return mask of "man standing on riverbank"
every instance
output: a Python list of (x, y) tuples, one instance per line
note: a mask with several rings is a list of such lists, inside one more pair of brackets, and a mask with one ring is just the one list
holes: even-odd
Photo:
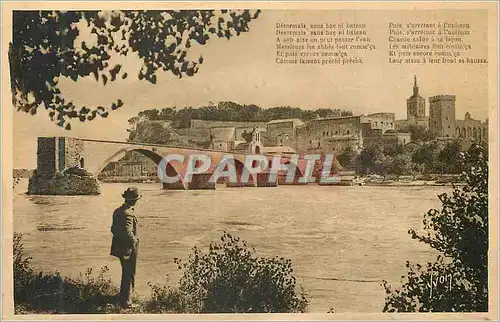
[(126, 190), (122, 195), (125, 200), (123, 204), (113, 212), (113, 221), (111, 229), (113, 236), (111, 248), (111, 255), (119, 257), (122, 269), (122, 273), (119, 300), (121, 306), (127, 308), (132, 307), (132, 297), (135, 281), (136, 261), (139, 241), (137, 231), (137, 219), (135, 215), (133, 207), (141, 197), (138, 188), (132, 187)]

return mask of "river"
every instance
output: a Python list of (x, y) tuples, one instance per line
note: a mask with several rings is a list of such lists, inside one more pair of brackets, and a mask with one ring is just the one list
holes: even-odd
[[(450, 187), (392, 187), (358, 186), (349, 187), (305, 186), (282, 186), (275, 188), (227, 188), (220, 186), (211, 191), (164, 191), (159, 184), (136, 184), (144, 196), (135, 207), (139, 222), (140, 248), (137, 270), (136, 291), (145, 299), (149, 294), (148, 282), (167, 283), (166, 275), (171, 276), (170, 283), (175, 285), (180, 275), (172, 259), (176, 257), (186, 259), (194, 245), (206, 249), (210, 242), (218, 240), (224, 230), (243, 238), (262, 256), (281, 256), (291, 259), (298, 285), (303, 286), (310, 301), (309, 312), (325, 313), (332, 307), (337, 312), (382, 312), (385, 294), (380, 282), (383, 278), (396, 284), (405, 273), (405, 260), (424, 263), (435, 258), (435, 252), (426, 245), (413, 240), (407, 232), (409, 228), (422, 229), (423, 214), (429, 209), (440, 205), (437, 194), (450, 191)], [(89, 268), (96, 270), (105, 265), (110, 268), (108, 274), (118, 286), (121, 272), (118, 260), (109, 255), (111, 218), (113, 210), (122, 203), (121, 193), (129, 184), (107, 183), (101, 184), (102, 192), (101, 196), (25, 196), (28, 181), (24, 180), (15, 187), (14, 206), (14, 231), (23, 234), (25, 248), (35, 268), (46, 271), (59, 270), (62, 275), (75, 276)]]

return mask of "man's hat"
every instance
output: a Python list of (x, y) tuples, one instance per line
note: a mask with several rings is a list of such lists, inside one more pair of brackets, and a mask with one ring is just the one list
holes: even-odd
[(130, 187), (122, 194), (123, 198), (129, 200), (137, 200), (141, 198), (143, 196), (139, 194), (139, 190), (135, 187)]

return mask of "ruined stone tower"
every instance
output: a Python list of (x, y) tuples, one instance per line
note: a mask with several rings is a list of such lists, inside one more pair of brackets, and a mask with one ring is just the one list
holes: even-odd
[(100, 194), (99, 184), (95, 177), (83, 169), (84, 168), (83, 149), (83, 142), (77, 138), (61, 137), (38, 137), (37, 162), (37, 169), (29, 179), (28, 194), (49, 195), (95, 195)]

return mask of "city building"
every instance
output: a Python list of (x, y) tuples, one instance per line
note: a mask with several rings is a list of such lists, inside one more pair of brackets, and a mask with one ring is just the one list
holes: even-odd
[(406, 101), (407, 118), (402, 120), (396, 120), (394, 129), (399, 130), (403, 130), (408, 128), (408, 126), (413, 125), (422, 126), (420, 127), (428, 128), (429, 124), (429, 118), (426, 114), (426, 102), (425, 98), (421, 96), (417, 82), (416, 76), (414, 76), (413, 93)]
[(347, 116), (345, 117), (321, 118), (314, 119), (309, 121), (304, 125), (296, 129), (296, 145), (295, 150), (301, 153), (317, 153), (321, 152), (326, 153), (339, 153), (346, 148), (349, 147), (356, 151), (362, 148), (363, 144), (362, 125), (361, 127), (362, 116)]
[(456, 127), (455, 136), (460, 139), (468, 143), (473, 141), (480, 142), (488, 142), (488, 120), (481, 121), (471, 118), (470, 112), (466, 112), (464, 120), (455, 120)]
[(395, 130), (395, 113), (379, 112), (381, 113), (375, 113), (361, 116), (361, 123), (366, 123), (370, 125), (369, 128), (373, 130), (380, 129), (382, 132), (382, 134), (389, 130)]
[(228, 152), (249, 153), (262, 154), (264, 145), (262, 141), (263, 137), (262, 133), (265, 133), (265, 129), (256, 127), (249, 131), (247, 128), (223, 127), (214, 127), (209, 129), (210, 137), (210, 149), (224, 151)]
[(455, 109), (455, 95), (437, 95), (429, 98), (429, 130), (435, 134), (439, 137), (447, 138), (451, 138), (455, 137), (456, 126)]
[(266, 131), (261, 128), (255, 127), (251, 133), (251, 139), (250, 137), (246, 140), (236, 141), (233, 149), (231, 151), (239, 153), (260, 154), (264, 154), (264, 145), (262, 142), (262, 133)]
[(147, 157), (138, 152), (130, 151), (125, 154), (125, 156), (119, 160), (115, 162), (110, 162), (101, 172), (100, 177), (128, 177), (132, 178), (141, 177), (153, 177), (157, 176), (157, 167), (156, 163)]
[(108, 163), (102, 171), (101, 174), (102, 177), (113, 176), (117, 176), (118, 174), (118, 162), (113, 161), (109, 163)]
[[(407, 119), (395, 121), (395, 129), (400, 132), (412, 125), (418, 125), (428, 129), (436, 135), (440, 139), (460, 139), (464, 145), (469, 144), (472, 140), (485, 143), (488, 139), (488, 122), (472, 119), (469, 112), (465, 113), (465, 120), (457, 120), (455, 115), (456, 111), (456, 99), (455, 95), (437, 95), (429, 98), (429, 116), (426, 116), (425, 99), (420, 95), (416, 77), (414, 78), (413, 95), (407, 99)], [(401, 135), (401, 140), (404, 140), (405, 135)]]
[(395, 130), (388, 130), (390, 131), (386, 131), (383, 135), (383, 142), (384, 146), (405, 145), (411, 142), (411, 134), (409, 133), (396, 132)]
[(398, 144), (404, 144), (409, 142), (409, 133), (405, 133), (395, 134), (395, 114), (382, 112), (365, 115), (338, 117), (319, 118), (309, 121), (303, 126), (297, 128), (296, 133), (296, 142), (295, 149), (300, 153), (339, 153), (348, 148), (354, 151), (359, 151), (367, 144), (385, 144), (385, 141), (391, 142), (395, 141)]
[[(204, 148), (209, 148), (213, 145), (210, 139), (211, 134), (217, 138), (219, 135), (212, 133), (220, 131), (225, 132), (222, 130), (215, 130), (211, 133), (211, 129), (232, 128), (234, 129), (234, 141), (239, 141), (244, 140), (242, 136), (245, 133), (251, 133), (255, 127), (265, 129), (267, 123), (263, 122), (248, 122), (226, 121), (217, 121), (193, 119), (190, 122), (190, 127), (186, 128), (180, 128), (175, 130), (178, 134), (194, 144)], [(225, 145), (222, 141), (217, 143), (221, 145)], [(214, 148), (219, 150), (222, 148)]]
[(419, 93), (419, 88), (417, 84), (417, 79), (415, 75), (414, 78), (413, 95), (407, 99), (407, 120), (417, 123), (419, 121), (426, 120), (426, 110), (425, 105), (426, 101)]
[(292, 147), (296, 145), (295, 142), (296, 129), (304, 125), (305, 123), (299, 119), (295, 118), (291, 119), (280, 119), (271, 121), (266, 124), (266, 139), (267, 137), (266, 145), (275, 146), (285, 146)]

